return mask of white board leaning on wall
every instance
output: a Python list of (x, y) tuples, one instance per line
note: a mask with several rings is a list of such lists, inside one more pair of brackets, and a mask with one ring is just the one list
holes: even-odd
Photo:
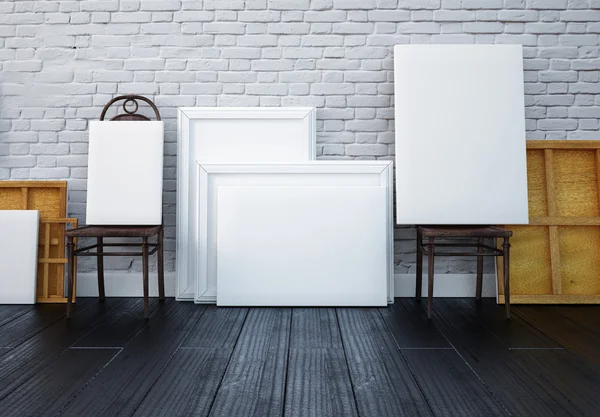
[(394, 50), (395, 97), (397, 224), (528, 224), (528, 212), (522, 47), (518, 45), (397, 45)]
[(34, 304), (36, 300), (36, 287), (39, 217), (39, 210), (0, 210), (0, 304)]

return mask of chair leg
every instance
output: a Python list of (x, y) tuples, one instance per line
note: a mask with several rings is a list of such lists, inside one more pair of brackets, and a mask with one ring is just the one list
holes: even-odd
[[(103, 255), (99, 255), (97, 258), (98, 286), (99, 297), (100, 301), (104, 301), (105, 299), (104, 271)], [(103, 253), (103, 238), (98, 236), (97, 241), (97, 249), (98, 253)]]
[(510, 320), (510, 247), (509, 238), (505, 236), (503, 244), (503, 259), (504, 281), (505, 306), (506, 314), (506, 318)]
[(148, 306), (149, 302), (149, 264), (148, 237), (143, 237), (142, 250), (143, 283), (144, 301), (144, 318), (148, 320), (149, 314), (148, 312), (149, 308)]
[(68, 237), (67, 249), (68, 257), (68, 284), (67, 305), (66, 318), (69, 319), (71, 318), (72, 309), (72, 305), (74, 286), (74, 262), (75, 258), (74, 249), (74, 237)]
[(164, 278), (164, 235), (163, 226), (161, 226), (158, 237), (157, 263), (158, 275), (158, 283), (159, 297), (159, 301), (165, 301)]
[(423, 264), (422, 236), (419, 230), (417, 228), (417, 249), (416, 254), (417, 252), (416, 267), (416, 288), (415, 297), (417, 301), (420, 301), (422, 296), (422, 280), (423, 270), (422, 272)]
[(431, 319), (432, 317), (432, 304), (433, 300), (434, 280), (434, 238), (430, 237), (428, 244), (428, 318)]
[(476, 300), (480, 302), (482, 295), (482, 291), (483, 269), (483, 238), (477, 238), (477, 272), (476, 295)]

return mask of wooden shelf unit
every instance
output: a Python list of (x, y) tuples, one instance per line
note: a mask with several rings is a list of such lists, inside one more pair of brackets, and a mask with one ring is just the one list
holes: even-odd
[[(545, 304), (600, 303), (600, 141), (586, 141), (568, 140), (554, 141), (527, 141), (527, 160), (530, 225), (512, 225), (507, 227), (513, 230), (511, 257), (511, 303)], [(498, 284), (498, 303), (504, 303), (504, 288), (500, 278)], [(498, 263), (498, 277), (502, 276), (502, 265)]]

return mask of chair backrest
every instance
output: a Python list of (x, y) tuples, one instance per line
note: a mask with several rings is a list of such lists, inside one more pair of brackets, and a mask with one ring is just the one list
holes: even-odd
[[(114, 121), (147, 121), (151, 120), (147, 116), (137, 113), (139, 106), (137, 99), (146, 102), (154, 111), (157, 121), (161, 121), (161, 116), (155, 104), (150, 100), (142, 96), (136, 95), (124, 95), (111, 99), (104, 107), (100, 117), (100, 121), (103, 121), (108, 110), (113, 104), (119, 101), (124, 100), (122, 107), (125, 113), (118, 114), (109, 120)], [(135, 106), (133, 110), (130, 110), (126, 107), (131, 103)]]

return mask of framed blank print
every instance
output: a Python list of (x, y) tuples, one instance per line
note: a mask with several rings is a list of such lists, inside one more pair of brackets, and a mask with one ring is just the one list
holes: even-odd
[(397, 45), (394, 50), (395, 97), (397, 224), (527, 224), (528, 216), (522, 47), (518, 45)]
[(316, 149), (316, 109), (311, 107), (267, 108), (208, 108), (198, 107), (196, 108), (180, 108), (178, 114), (178, 156), (177, 199), (177, 275), (176, 296), (178, 300), (193, 300), (196, 278), (194, 274), (197, 253), (191, 242), (195, 242), (195, 232), (198, 226), (194, 223), (197, 210), (196, 202), (199, 188), (196, 182), (196, 161), (203, 163), (268, 163), (303, 162), (315, 159)]
[(161, 225), (162, 219), (163, 161), (164, 126), (162, 121), (90, 121), (86, 222), (90, 225)]
[(39, 216), (39, 210), (0, 210), (0, 304), (34, 304), (36, 300), (36, 286)]
[[(196, 302), (229, 305), (380, 305), (393, 301), (392, 283), (393, 278), (392, 164), (388, 161), (328, 161), (307, 163), (255, 165), (197, 165), (200, 188), (197, 250), (200, 256), (197, 263)], [(244, 246), (247, 252), (240, 253)]]

